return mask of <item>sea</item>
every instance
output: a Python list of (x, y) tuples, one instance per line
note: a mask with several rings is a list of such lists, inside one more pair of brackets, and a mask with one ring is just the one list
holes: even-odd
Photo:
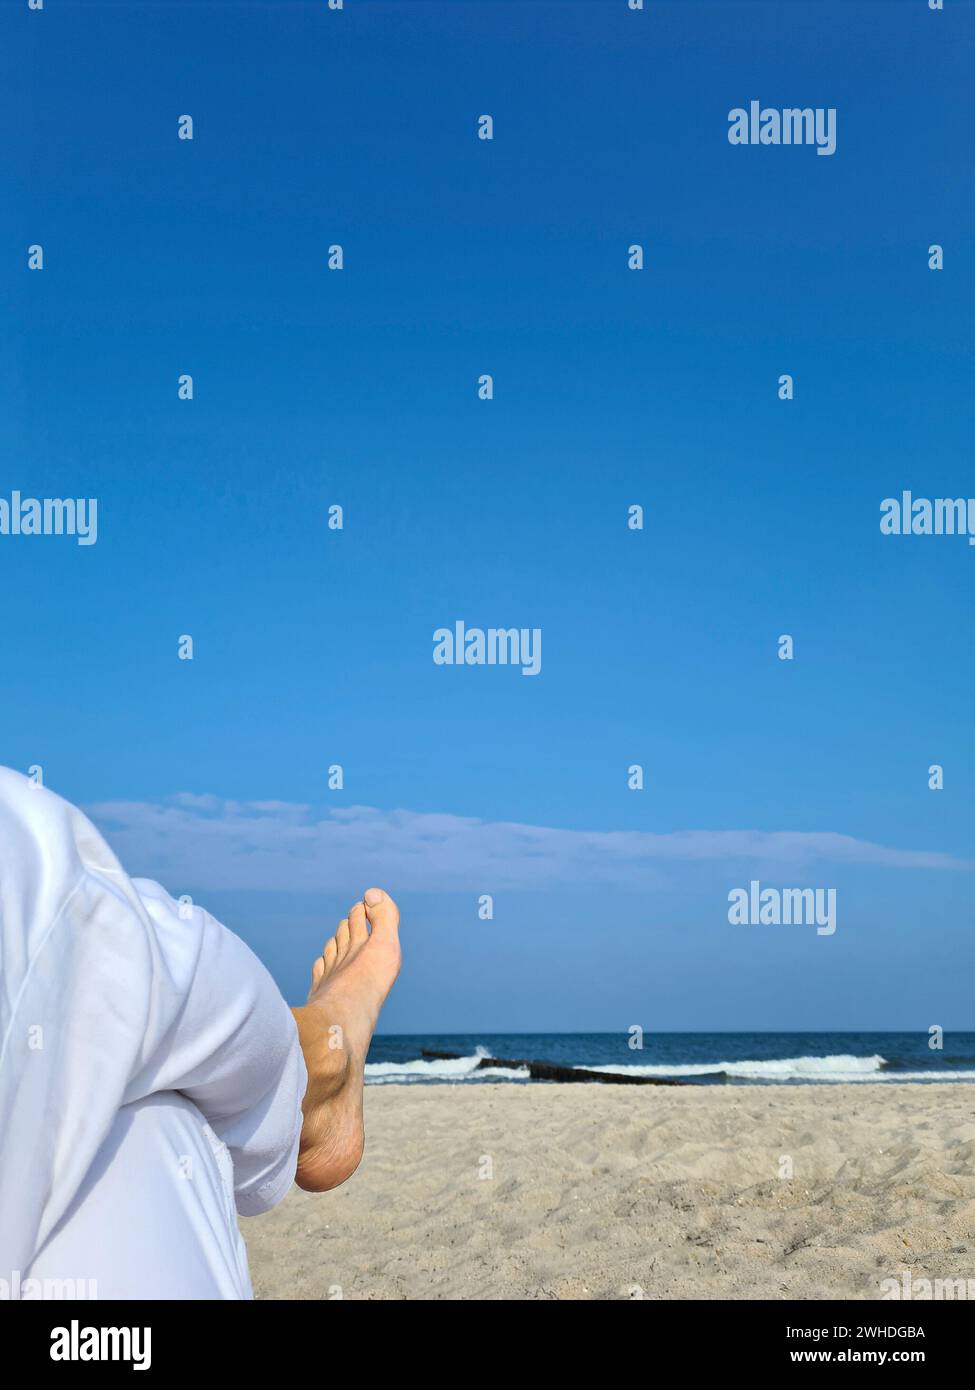
[[(944, 1033), (941, 1048), (930, 1046), (939, 1036), (923, 1032), (806, 1033), (744, 1032), (642, 1034), (642, 1047), (630, 1047), (631, 1033), (583, 1033), (378, 1035), (372, 1041), (366, 1067), (366, 1084), (485, 1085), (500, 1083), (551, 1084), (530, 1080), (527, 1070), (519, 1066), (480, 1067), (481, 1058), (490, 1057), (508, 1062), (543, 1061), (567, 1067), (678, 1080), (700, 1085), (963, 1083), (975, 1081), (975, 1033)], [(456, 1054), (451, 1058), (426, 1058), (424, 1051)]]

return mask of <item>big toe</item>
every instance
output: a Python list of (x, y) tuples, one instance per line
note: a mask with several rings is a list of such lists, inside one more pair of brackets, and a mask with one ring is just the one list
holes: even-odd
[(383, 890), (376, 888), (369, 888), (363, 896), (366, 916), (370, 925), (372, 935), (378, 940), (396, 941), (399, 923), (399, 912), (395, 903)]

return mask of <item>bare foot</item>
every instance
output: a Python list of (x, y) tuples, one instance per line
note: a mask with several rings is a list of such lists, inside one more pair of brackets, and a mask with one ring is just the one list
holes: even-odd
[(308, 1191), (324, 1191), (339, 1185), (354, 1172), (362, 1156), (364, 1141), (362, 1107), (365, 1057), (381, 1008), (400, 969), (399, 914), (395, 903), (379, 889), (369, 889), (341, 923), (312, 967), (312, 986), (305, 1007), (293, 1009), (309, 1078), (303, 1105), (304, 1116), (296, 1177), (297, 1184)]

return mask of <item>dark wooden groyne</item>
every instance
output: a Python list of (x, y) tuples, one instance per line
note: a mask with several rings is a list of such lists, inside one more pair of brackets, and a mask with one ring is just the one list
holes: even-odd
[[(568, 1067), (542, 1061), (483, 1057), (478, 1060), (476, 1069), (502, 1068), (515, 1069), (527, 1069), (532, 1080), (567, 1082), (594, 1082), (607, 1084), (677, 1086), (685, 1084), (679, 1080), (606, 1072)], [(424, 1049), (420, 1052), (424, 1058), (442, 1060), (459, 1060), (462, 1054)]]

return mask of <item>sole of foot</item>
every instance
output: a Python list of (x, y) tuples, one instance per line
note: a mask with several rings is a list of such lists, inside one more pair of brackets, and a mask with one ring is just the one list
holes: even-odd
[(364, 1137), (362, 1108), (365, 1058), (383, 1004), (400, 970), (399, 911), (394, 901), (380, 889), (372, 888), (352, 907), (313, 964), (311, 987), (305, 1007), (293, 1009), (309, 1078), (303, 1105), (303, 1123), (296, 1182), (307, 1191), (324, 1191), (336, 1187), (354, 1173), (363, 1153)]

